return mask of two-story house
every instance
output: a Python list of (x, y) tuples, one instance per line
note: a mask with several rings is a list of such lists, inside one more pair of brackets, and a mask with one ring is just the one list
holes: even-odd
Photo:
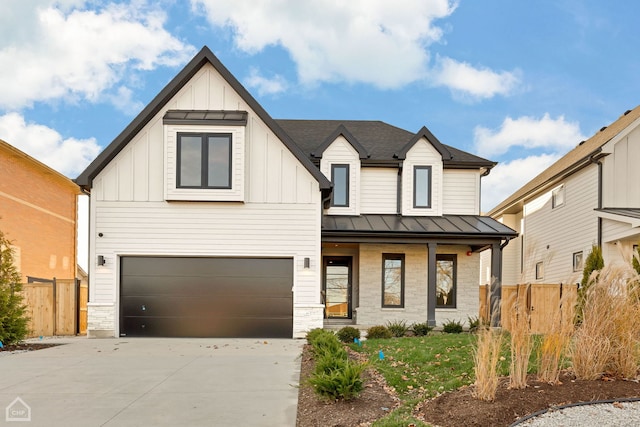
[[(583, 264), (593, 245), (602, 246), (605, 265), (630, 256), (633, 248), (640, 240), (640, 191), (637, 184), (640, 180), (640, 170), (637, 165), (640, 161), (640, 107), (627, 111), (610, 125), (603, 127), (589, 139), (581, 142), (572, 150), (490, 211), (489, 215), (517, 231), (520, 235), (505, 248), (502, 279), (505, 285), (524, 283), (575, 283), (581, 280)], [(484, 277), (490, 277), (490, 272), (484, 271)]]
[(479, 251), (493, 247), (493, 271), (499, 275), (501, 246), (516, 233), (499, 222), (479, 215), (481, 177), (490, 171), (494, 163), (440, 143), (425, 127), (415, 134), (380, 122), (354, 121), (274, 120), (205, 46), (76, 180), (91, 194), (90, 223), (90, 294), (88, 327), (90, 336), (298, 337), (328, 321), (368, 326), (392, 320), (437, 323), (449, 319), (462, 320), (478, 313)]

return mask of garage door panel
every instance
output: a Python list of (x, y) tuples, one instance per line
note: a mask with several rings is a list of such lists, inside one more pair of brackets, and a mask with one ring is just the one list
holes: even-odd
[(127, 317), (124, 321), (124, 326), (127, 331), (127, 336), (138, 337), (191, 337), (200, 338), (211, 337), (211, 330), (217, 331), (215, 337), (226, 338), (240, 337), (249, 338), (291, 338), (291, 319), (270, 319), (257, 322), (253, 319), (222, 317), (208, 317), (195, 322), (189, 318), (165, 318), (161, 317), (149, 318)]
[(196, 296), (191, 297), (187, 296), (177, 297), (157, 296), (127, 296), (122, 299), (122, 309), (129, 316), (151, 317), (156, 316), (190, 316), (193, 312), (203, 316), (208, 313), (225, 312), (233, 313), (237, 316), (260, 317), (266, 317), (287, 313), (291, 303), (291, 298), (284, 298), (270, 297), (266, 298), (254, 297), (248, 298), (240, 296), (222, 296), (214, 300), (206, 299)]
[(257, 280), (244, 275), (236, 277), (217, 277), (213, 279), (209, 277), (157, 277), (129, 276), (123, 277), (127, 284), (126, 295), (193, 295), (212, 296), (233, 294), (238, 295), (258, 295), (267, 296), (275, 294), (280, 294), (292, 291), (291, 277), (285, 278), (279, 278), (265, 277)]
[(293, 260), (288, 258), (215, 258), (175, 257), (122, 257), (120, 293), (121, 320), (120, 331), (123, 336), (206, 337), (291, 337), (293, 332)]

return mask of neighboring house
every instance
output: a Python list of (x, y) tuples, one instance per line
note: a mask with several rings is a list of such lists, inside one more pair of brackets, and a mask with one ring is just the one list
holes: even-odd
[[(478, 315), (479, 250), (501, 247), (515, 232), (489, 217), (479, 216), (480, 179), (495, 163), (441, 144), (425, 127), (416, 134), (379, 122), (353, 121), (274, 120), (205, 46), (76, 180), (90, 195), (90, 296), (88, 320), (89, 336), (174, 336), (301, 337), (308, 330), (333, 322), (372, 326), (391, 320), (435, 323)], [(500, 271), (500, 250), (492, 257), (495, 272)]]
[[(593, 245), (602, 246), (605, 265), (631, 256), (632, 249), (640, 240), (640, 167), (640, 106), (624, 113), (618, 120), (603, 128), (588, 140), (581, 142), (571, 151), (489, 212), (490, 216), (517, 231), (520, 235), (505, 248), (503, 258), (502, 284), (509, 285), (524, 283), (580, 283), (584, 262)], [(488, 284), (491, 275), (484, 267), (483, 278)]]
[(76, 251), (77, 229), (77, 197), (80, 193), (80, 188), (71, 180), (0, 139), (0, 228), (13, 245), (15, 263), (21, 274), (24, 282), (29, 278), (54, 279), (72, 279), (76, 277), (77, 255)]

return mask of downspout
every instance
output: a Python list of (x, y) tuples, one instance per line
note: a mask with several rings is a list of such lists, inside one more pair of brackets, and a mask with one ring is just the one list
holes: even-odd
[(399, 217), (402, 213), (402, 179), (403, 165), (403, 161), (399, 161), (398, 165), (397, 188), (397, 214)]
[[(602, 210), (603, 204), (603, 165), (600, 159), (595, 159), (595, 155), (590, 156), (590, 162), (596, 164), (598, 168), (598, 195), (597, 208)], [(602, 247), (602, 238), (603, 218), (598, 215), (597, 226), (597, 243), (598, 247)]]

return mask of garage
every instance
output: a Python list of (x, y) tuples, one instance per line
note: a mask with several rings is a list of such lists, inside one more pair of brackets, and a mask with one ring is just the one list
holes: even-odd
[(156, 257), (121, 257), (120, 280), (120, 336), (147, 337), (232, 337), (255, 338), (291, 338), (293, 333), (293, 260), (289, 258), (242, 258)]

